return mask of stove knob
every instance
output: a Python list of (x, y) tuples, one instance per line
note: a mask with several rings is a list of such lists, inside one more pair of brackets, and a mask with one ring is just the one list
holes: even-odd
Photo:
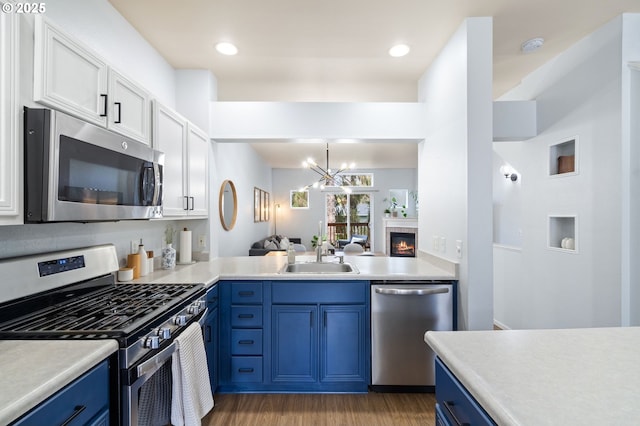
[(186, 325), (187, 321), (187, 316), (185, 315), (179, 315), (174, 318), (174, 323), (179, 326), (183, 326)]
[(188, 309), (188, 313), (194, 315), (198, 314), (200, 311), (200, 306), (198, 302), (194, 302), (196, 303), (191, 304)]
[(157, 333), (160, 338), (165, 340), (170, 338), (171, 336), (171, 329), (167, 327), (163, 327), (158, 330), (158, 333)]
[(144, 347), (150, 349), (158, 349), (159, 347), (160, 340), (159, 336), (150, 336), (148, 337), (147, 337), (144, 343)]

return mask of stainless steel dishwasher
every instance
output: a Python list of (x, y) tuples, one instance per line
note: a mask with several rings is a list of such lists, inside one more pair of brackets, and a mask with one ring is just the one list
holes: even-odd
[(372, 390), (377, 391), (408, 390), (433, 391), (435, 384), (435, 375), (434, 370), (435, 354), (424, 341), (424, 333), (429, 330), (455, 330), (454, 310), (455, 302), (455, 284), (451, 281), (372, 281), (371, 292), (372, 374)]

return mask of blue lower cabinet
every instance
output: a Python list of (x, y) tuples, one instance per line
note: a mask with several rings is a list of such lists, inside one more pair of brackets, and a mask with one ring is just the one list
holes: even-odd
[(370, 374), (369, 313), (369, 281), (301, 281), (287, 280), (258, 282), (246, 281), (220, 281), (220, 376), (219, 391), (224, 392), (367, 392)]
[(273, 382), (317, 382), (318, 378), (318, 349), (317, 314), (318, 310), (316, 306), (281, 306), (277, 305), (272, 307), (272, 351), (271, 355), (272, 377)]
[(483, 426), (494, 426), (495, 424), (490, 417), (482, 408), (466, 389), (443, 363), (439, 358), (436, 358), (435, 374), (436, 376), (436, 424), (451, 425), (465, 424)]
[(12, 425), (24, 426), (61, 425), (73, 426), (78, 425), (109, 425), (109, 371), (108, 362), (104, 361), (87, 373), (61, 390)]
[(320, 353), (321, 359), (321, 375), (320, 380), (324, 382), (368, 381), (367, 368), (367, 363), (363, 354), (367, 353), (367, 345), (366, 324), (367, 318), (365, 305), (355, 306), (321, 306), (322, 325)]

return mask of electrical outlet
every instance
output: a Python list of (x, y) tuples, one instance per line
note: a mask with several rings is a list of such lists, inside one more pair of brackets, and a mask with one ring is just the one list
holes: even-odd
[(198, 247), (201, 249), (205, 249), (206, 247), (206, 239), (205, 235), (199, 235), (198, 240)]
[(442, 252), (446, 252), (446, 238), (444, 237), (440, 237), (440, 249)]
[(133, 253), (137, 253), (139, 244), (139, 240), (131, 240), (130, 243), (130, 253), (135, 254)]
[(456, 240), (456, 254), (458, 258), (462, 258), (462, 241), (460, 240)]

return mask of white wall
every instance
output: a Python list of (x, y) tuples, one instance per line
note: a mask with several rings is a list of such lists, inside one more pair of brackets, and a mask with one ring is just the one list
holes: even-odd
[[(505, 99), (537, 99), (539, 136), (522, 143), (495, 143), (494, 148), (503, 160), (513, 165), (522, 175), (519, 197), (502, 199), (503, 211), (521, 209), (522, 248), (520, 262), (514, 262), (512, 253), (504, 253), (502, 248), (497, 248), (495, 266), (495, 320), (512, 328), (544, 328), (616, 326), (621, 324), (621, 254), (622, 181), (621, 106), (621, 66), (622, 20), (619, 16), (525, 78), (520, 86), (505, 95)], [(547, 232), (547, 216), (573, 214), (578, 216), (577, 254), (548, 249)], [(579, 141), (578, 147), (579, 173), (573, 176), (548, 177), (549, 145), (576, 136)], [(499, 174), (496, 163), (493, 173)]]
[[(215, 198), (216, 208), (210, 212), (214, 238), (211, 247), (217, 246), (219, 257), (236, 256), (247, 256), (250, 248), (254, 242), (271, 234), (272, 222), (254, 222), (253, 189), (257, 187), (271, 193), (272, 189), (272, 170), (248, 143), (214, 143), (214, 155), (217, 159), (215, 172), (216, 177), (210, 190), (211, 196)], [(218, 195), (222, 182), (227, 179), (233, 181), (237, 191), (238, 207), (238, 213), (235, 227), (229, 231), (224, 230), (221, 225), (218, 214)], [(273, 206), (273, 197), (271, 201)]]
[[(640, 14), (623, 14), (622, 67), (622, 197), (622, 302), (621, 313), (623, 325), (640, 325), (640, 263), (637, 261), (640, 257), (640, 203), (640, 122), (638, 118), (640, 114)], [(633, 67), (627, 66), (633, 61)]]
[[(317, 233), (317, 225), (319, 221), (325, 222), (325, 191), (310, 189), (310, 209), (291, 209), (289, 201), (290, 191), (298, 189), (315, 181), (317, 176), (313, 172), (303, 169), (273, 169), (273, 190), (272, 195), (274, 202), (281, 205), (277, 218), (277, 223), (272, 220), (278, 234), (301, 238), (303, 243), (307, 248), (311, 250), (311, 237)], [(416, 190), (417, 180), (417, 171), (413, 169), (363, 169), (356, 172), (361, 173), (373, 173), (375, 187), (364, 190), (373, 197), (372, 213), (373, 225), (372, 251), (385, 252), (382, 246), (383, 234), (383, 228), (382, 219), (384, 210), (389, 205), (382, 200), (389, 197), (389, 189), (406, 189), (410, 191)], [(409, 196), (409, 203), (413, 201)]]
[(458, 324), (460, 329), (490, 329), (493, 321), (492, 234), (492, 175), (492, 96), (492, 18), (468, 18), (459, 28), (421, 79), (419, 86), (419, 100), (426, 104), (427, 137), (421, 144), (419, 155), (419, 186), (420, 198), (419, 227), (422, 237), (418, 243), (421, 251), (432, 252), (431, 236), (446, 237), (446, 253), (432, 253), (456, 261), (455, 241), (462, 240), (458, 312)]

